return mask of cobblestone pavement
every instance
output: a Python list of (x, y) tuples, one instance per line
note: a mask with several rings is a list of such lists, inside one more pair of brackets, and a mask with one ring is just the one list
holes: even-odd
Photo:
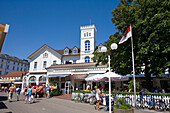
[[(110, 113), (104, 111), (104, 107), (102, 105), (100, 111), (95, 110), (93, 106), (94, 105), (91, 105), (83, 103), (76, 103), (73, 101), (56, 98), (55, 97), (47, 99), (45, 98), (41, 98), (36, 101), (36, 103), (28, 104), (24, 104), (24, 97), (25, 96), (21, 95), (20, 101), (16, 101), (16, 94), (13, 95), (13, 102), (8, 102), (7, 98), (7, 94), (0, 92), (0, 113)], [(135, 110), (135, 113), (155, 113), (155, 111), (147, 110)], [(159, 113), (161, 113), (160, 111)], [(167, 113), (169, 113), (168, 111)]]

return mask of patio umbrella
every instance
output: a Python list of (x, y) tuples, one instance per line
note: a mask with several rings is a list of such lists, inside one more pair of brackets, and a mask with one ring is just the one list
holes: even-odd
[(108, 79), (110, 75), (112, 81), (125, 81), (129, 80), (129, 77), (124, 76), (113, 72), (105, 72), (107, 73), (103, 74), (103, 78), (101, 78), (101, 81), (105, 81), (108, 80)]
[(112, 81), (125, 81), (129, 80), (129, 78), (125, 76), (123, 76), (119, 74), (117, 74), (113, 72), (107, 72), (103, 74), (97, 74), (91, 77), (84, 79), (87, 81), (93, 81), (91, 82), (100, 81), (108, 81), (109, 76), (110, 76)]

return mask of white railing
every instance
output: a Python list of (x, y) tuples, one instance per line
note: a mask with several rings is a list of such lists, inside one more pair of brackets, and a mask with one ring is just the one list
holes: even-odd
[[(124, 97), (125, 98), (127, 103), (133, 106), (134, 106), (134, 95), (128, 95), (116, 94), (116, 96), (114, 97), (119, 98)], [(87, 96), (88, 94), (88, 97), (93, 96), (96, 94), (86, 93), (77, 93), (73, 92), (72, 95), (72, 99), (75, 100), (76, 100), (78, 96), (82, 99), (84, 96), (85, 94)], [(161, 100), (167, 104), (168, 103), (170, 103), (170, 97), (168, 96), (153, 96), (153, 97), (155, 100), (156, 103), (157, 101)], [(148, 106), (147, 102), (151, 101), (150, 100), (150, 96), (152, 95), (144, 95), (143, 97), (145, 101), (144, 102), (146, 108)], [(140, 95), (136, 95), (136, 99), (140, 99)], [(105, 95), (108, 96), (108, 94)], [(105, 102), (105, 101), (106, 100), (102, 101)], [(104, 103), (103, 103), (104, 105), (106, 104)], [(103, 99), (105, 99), (104, 97)]]

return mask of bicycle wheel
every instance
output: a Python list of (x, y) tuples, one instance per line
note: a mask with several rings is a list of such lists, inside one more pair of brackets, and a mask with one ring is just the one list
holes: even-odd
[(156, 103), (155, 110), (158, 111), (164, 111), (165, 109), (165, 103), (161, 102), (157, 102), (159, 103)]

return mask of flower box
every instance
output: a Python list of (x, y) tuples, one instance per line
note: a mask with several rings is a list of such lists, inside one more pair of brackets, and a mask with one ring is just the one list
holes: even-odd
[(114, 113), (134, 113), (134, 109), (133, 108), (131, 109), (121, 109), (113, 108)]

